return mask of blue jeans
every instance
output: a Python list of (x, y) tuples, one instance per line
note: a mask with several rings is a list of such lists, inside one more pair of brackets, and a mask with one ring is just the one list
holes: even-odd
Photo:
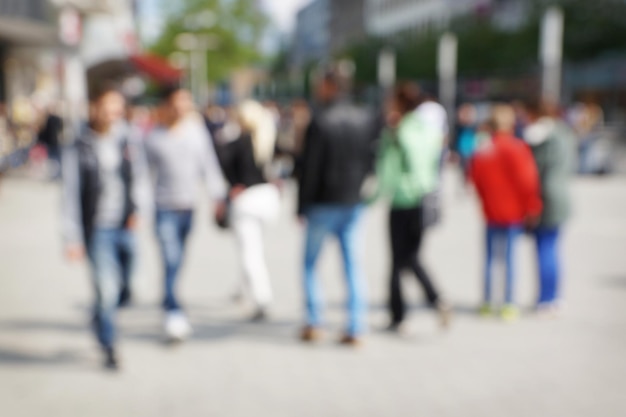
[(115, 326), (114, 322), (120, 296), (120, 291), (124, 283), (129, 280), (134, 270), (136, 242), (134, 233), (124, 229), (96, 229), (88, 242), (88, 255), (90, 260), (95, 293), (94, 318), (94, 327), (99, 343), (105, 348), (112, 348), (115, 340)]
[(335, 235), (339, 241), (344, 263), (344, 269), (348, 290), (348, 298), (347, 305), (349, 320), (347, 332), (352, 336), (357, 336), (365, 332), (365, 312), (366, 308), (365, 299), (366, 285), (361, 268), (359, 256), (361, 221), (364, 209), (361, 205), (350, 206), (330, 205), (319, 205), (311, 208), (307, 213), (307, 229), (304, 265), (304, 284), (307, 320), (307, 326), (319, 327), (322, 323), (321, 314), (322, 306), (321, 295), (318, 279), (316, 275), (316, 264), (325, 240), (328, 235)]
[(494, 263), (504, 264), (505, 268), (505, 289), (504, 300), (505, 304), (514, 304), (515, 266), (515, 249), (518, 238), (521, 233), (521, 227), (516, 225), (512, 226), (499, 226), (491, 225), (487, 227), (486, 238), (486, 253), (485, 276), (484, 299), (485, 303), (492, 303), (492, 279), (493, 275), (492, 271)]
[(535, 235), (538, 258), (540, 285), (538, 304), (549, 304), (557, 301), (559, 294), (560, 271), (559, 248), (559, 228), (554, 228), (550, 229), (546, 228), (540, 228), (536, 230)]
[(191, 229), (193, 214), (191, 210), (158, 210), (156, 218), (156, 230), (164, 266), (164, 293), (163, 308), (167, 311), (180, 310), (181, 307), (177, 300), (175, 289), (178, 275), (184, 258), (184, 251), (187, 238)]

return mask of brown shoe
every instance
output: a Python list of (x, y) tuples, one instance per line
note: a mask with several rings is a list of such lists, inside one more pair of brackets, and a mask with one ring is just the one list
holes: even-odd
[(339, 341), (339, 344), (344, 346), (357, 348), (362, 346), (363, 342), (361, 338), (357, 336), (345, 334)]
[(323, 335), (320, 329), (312, 326), (305, 326), (302, 330), (300, 336), (300, 341), (307, 343), (311, 343), (316, 342), (322, 339)]
[(442, 329), (447, 330), (450, 328), (452, 319), (452, 309), (449, 304), (444, 303), (440, 303), (436, 308), (439, 318)]

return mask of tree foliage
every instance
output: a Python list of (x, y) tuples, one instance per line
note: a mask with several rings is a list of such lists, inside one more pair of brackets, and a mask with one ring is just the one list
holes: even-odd
[[(182, 0), (175, 2), (164, 1), (163, 6), (168, 15), (165, 27), (160, 37), (150, 48), (152, 52), (166, 58), (179, 50), (176, 40), (181, 33), (191, 33), (197, 35), (209, 36), (213, 43), (207, 52), (206, 57), (208, 65), (208, 79), (212, 81), (223, 81), (235, 69), (257, 62), (262, 58), (261, 47), (264, 32), (269, 22), (268, 17), (258, 8), (256, 0)], [(203, 21), (198, 16), (206, 16), (207, 12), (212, 13), (215, 17), (214, 21)]]

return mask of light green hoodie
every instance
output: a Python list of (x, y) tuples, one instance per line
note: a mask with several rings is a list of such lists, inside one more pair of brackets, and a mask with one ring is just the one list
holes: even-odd
[(444, 140), (443, 135), (436, 129), (423, 122), (418, 115), (411, 113), (402, 119), (397, 129), (386, 129), (383, 133), (376, 171), (378, 183), (376, 197), (389, 197), (393, 208), (404, 209), (416, 207), (420, 205), (424, 196), (436, 190), (439, 182), (440, 172), (440, 165)]

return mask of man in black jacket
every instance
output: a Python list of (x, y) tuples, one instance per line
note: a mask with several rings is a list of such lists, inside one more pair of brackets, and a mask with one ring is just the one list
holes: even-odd
[(63, 179), (64, 187), (63, 228), (67, 259), (74, 261), (79, 260), (86, 254), (90, 262), (95, 292), (94, 319), (94, 329), (105, 356), (105, 367), (116, 370), (118, 363), (114, 349), (115, 335), (115, 313), (119, 304), (127, 301), (128, 289), (124, 290), (133, 269), (135, 250), (134, 230), (137, 222), (136, 215), (135, 194), (138, 148), (131, 146), (128, 127), (122, 123), (124, 96), (108, 86), (96, 95), (91, 104), (92, 116), (73, 145), (64, 150)]
[(360, 265), (359, 248), (363, 209), (361, 191), (364, 181), (372, 166), (373, 142), (377, 134), (375, 119), (369, 112), (356, 106), (341, 98), (340, 80), (333, 74), (327, 74), (318, 85), (317, 93), (321, 106), (314, 116), (306, 133), (299, 185), (298, 216), (307, 222), (307, 230), (304, 266), (307, 321), (300, 337), (304, 341), (314, 341), (320, 337), (321, 316), (319, 284), (315, 272), (315, 265), (326, 237), (331, 234), (338, 238), (344, 260), (348, 291), (348, 326), (341, 342), (348, 345), (357, 345), (365, 330), (365, 282)]

